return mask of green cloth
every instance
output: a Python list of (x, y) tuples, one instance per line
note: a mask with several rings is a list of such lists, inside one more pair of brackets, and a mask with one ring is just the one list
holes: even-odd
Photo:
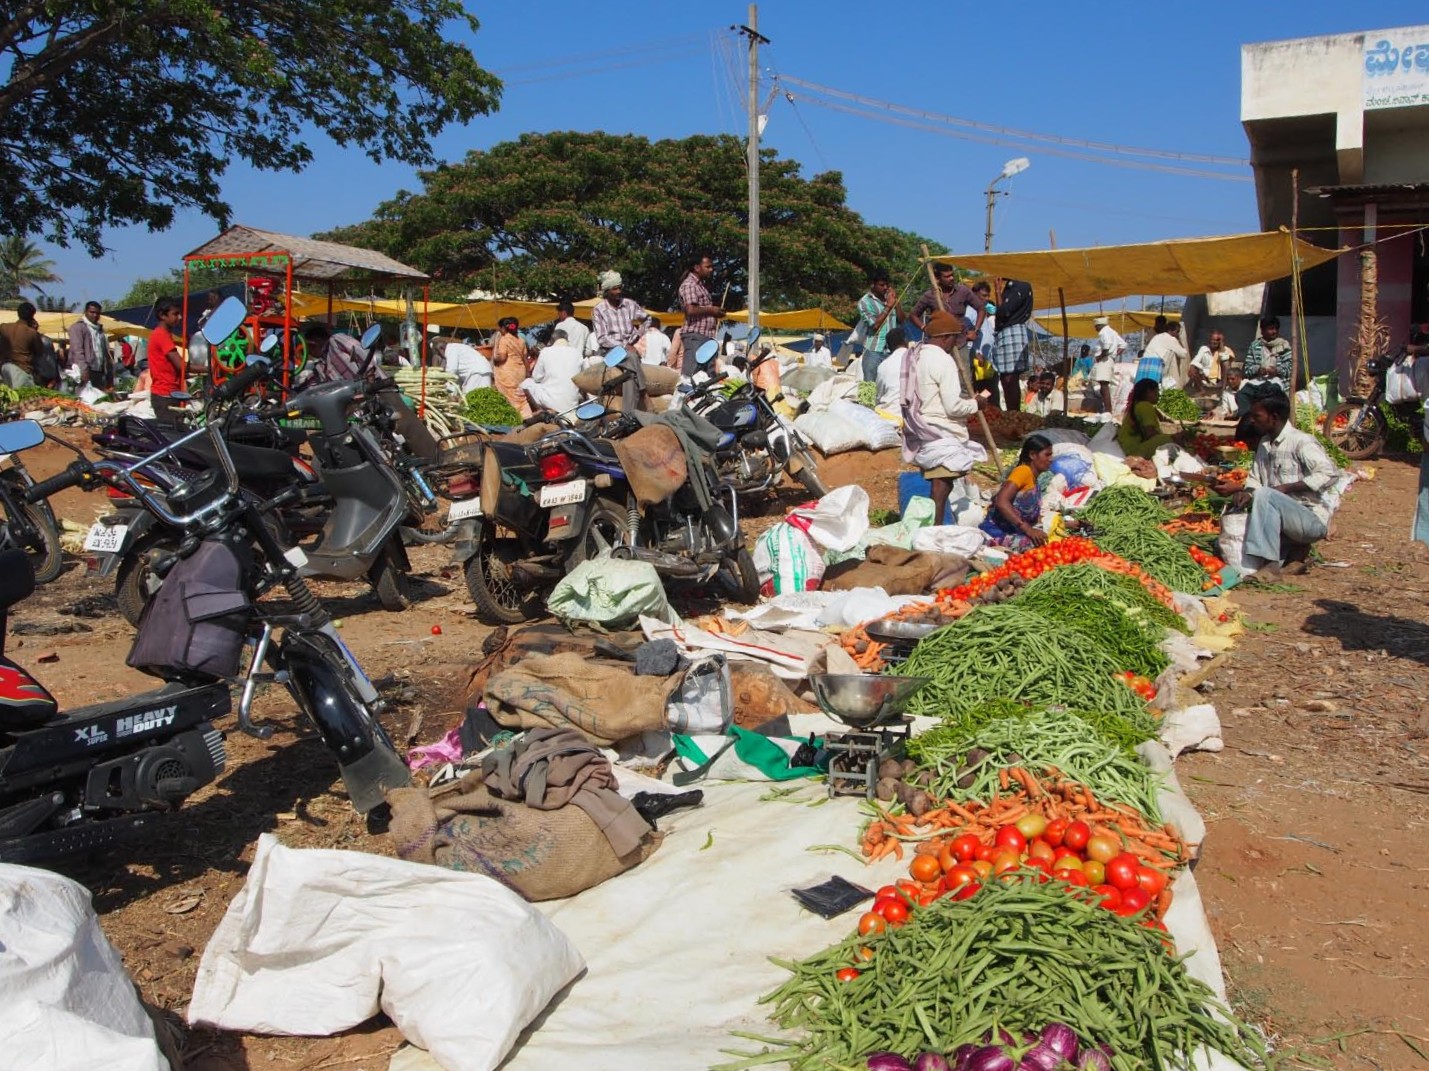
[(1136, 404), (1124, 417), (1117, 434), (1117, 442), (1127, 456), (1150, 459), (1158, 448), (1173, 441), (1170, 435), (1158, 434), (1148, 439), (1143, 436), (1141, 429), (1145, 427), (1159, 427), (1159, 415), (1154, 404), (1146, 400)]

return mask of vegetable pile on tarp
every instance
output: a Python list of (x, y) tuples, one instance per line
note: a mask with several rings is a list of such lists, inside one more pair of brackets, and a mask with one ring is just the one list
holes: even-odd
[(1146, 629), (1174, 630), (1189, 634), (1190, 627), (1182, 616), (1159, 601), (1133, 576), (1111, 571), (1094, 563), (1069, 566), (1055, 570), (1035, 580), (1028, 589), (1066, 599), (1088, 597), (1107, 600), (1116, 605)]
[(520, 424), (522, 419), (519, 413), (496, 388), (483, 387), (475, 389), (466, 393), (461, 415), (471, 423), (483, 426), (512, 426)]
[(957, 1058), (961, 1045), (981, 1045), (1007, 1031), (1006, 1048), (1018, 1057), (987, 1066), (1009, 1071), (1035, 1043), (1024, 1039), (1054, 1022), (1068, 1026), (1082, 1048), (1109, 1047), (1111, 1066), (1120, 1071), (1190, 1068), (1198, 1050), (1206, 1046), (1253, 1070), (1268, 1067), (1267, 1047), (1254, 1029), (1237, 1019), (1165, 949), (1161, 931), (1096, 907), (1090, 893), (1030, 875), (991, 882), (966, 900), (940, 899), (908, 916), (906, 923), (851, 937), (800, 962), (779, 962), (793, 977), (763, 998), (780, 1028), (801, 1032), (793, 1039), (739, 1035), (772, 1048), (721, 1067), (726, 1071), (785, 1060), (793, 1070), (858, 1066), (872, 1052), (890, 1052), (907, 1057), (927, 1051)]
[(939, 717), (972, 729), (962, 720), (986, 701), (1008, 699), (1039, 707), (1062, 705), (1118, 718), (1122, 738), (1134, 743), (1153, 738), (1156, 724), (1143, 703), (1116, 678), (1126, 668), (1081, 633), (1012, 602), (978, 607), (966, 616), (920, 640), (899, 672), (931, 679), (908, 703), (909, 713)]
[(1157, 525), (1171, 519), (1172, 515), (1158, 503), (1156, 499), (1138, 488), (1128, 485), (1114, 485), (1098, 493), (1085, 508), (1078, 512), (1077, 518), (1099, 528), (1121, 523), (1133, 522), (1149, 525)]
[(1140, 566), (1158, 581), (1175, 591), (1197, 594), (1204, 589), (1208, 578), (1206, 571), (1193, 560), (1186, 547), (1157, 527), (1121, 522), (1098, 530), (1096, 540), (1102, 548)]
[(1184, 391), (1177, 389), (1169, 389), (1160, 393), (1156, 407), (1170, 419), (1179, 422), (1195, 422), (1201, 420), (1203, 416), (1200, 406)]
[(1169, 665), (1169, 657), (1158, 647), (1165, 635), (1165, 628), (1141, 624), (1115, 602), (1087, 592), (1072, 598), (1037, 586), (1042, 583), (1039, 577), (1019, 596), (1018, 605), (1083, 634), (1087, 643), (1097, 645), (1114, 659), (1120, 667), (1154, 678)]

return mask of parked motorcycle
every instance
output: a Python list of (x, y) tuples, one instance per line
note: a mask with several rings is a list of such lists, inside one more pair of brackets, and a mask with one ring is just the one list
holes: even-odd
[[(557, 580), (576, 565), (602, 554), (648, 561), (666, 581), (716, 585), (737, 601), (752, 602), (758, 598), (759, 580), (739, 527), (734, 489), (717, 483), (706, 506), (691, 481), (706, 477), (691, 470), (684, 484), (663, 502), (640, 506), (631, 488), (614, 442), (642, 429), (638, 418), (608, 411), (595, 401), (575, 410), (575, 420), (530, 443), (491, 441), (484, 452), (479, 483), (466, 475), (446, 484), (446, 494), (454, 500), (447, 520), (458, 528), (453, 557), (464, 565), (468, 589), (483, 621), (511, 625), (538, 615)], [(627, 355), (618, 347), (603, 358), (608, 368), (617, 368)], [(631, 374), (628, 370), (608, 379), (604, 389), (616, 392)], [(712, 440), (720, 433), (709, 427)]]
[[(797, 430), (778, 415), (765, 393), (748, 379), (730, 393), (717, 392), (719, 380), (708, 380), (686, 394), (683, 404), (734, 438), (714, 451), (713, 460), (720, 479), (734, 487), (737, 494), (758, 494), (776, 486), (786, 471), (818, 498), (828, 493), (809, 446)], [(717, 346), (707, 342), (695, 356), (702, 369), (713, 361)], [(750, 376), (763, 361), (774, 359), (772, 353), (751, 363), (747, 372)], [(748, 332), (749, 346), (760, 338), (757, 326)]]
[[(1391, 367), (1406, 354), (1403, 349), (1395, 356), (1384, 354), (1373, 357), (1367, 363), (1366, 368), (1373, 378), (1373, 386), (1366, 397), (1351, 396), (1333, 407), (1325, 414), (1325, 435), (1350, 458), (1358, 460), (1372, 458), (1382, 450), (1389, 435), (1389, 426), (1381, 409), (1381, 403), (1385, 400), (1387, 375)], [(1418, 403), (1403, 403), (1394, 407), (1402, 419), (1409, 423), (1415, 422)]]
[(0, 426), (7, 430), (7, 446), (0, 447), (0, 507), (3, 511), (3, 521), (0, 525), (0, 550), (17, 549), (27, 554), (36, 582), (47, 583), (57, 578), (64, 566), (58, 523), (48, 502), (32, 503), (26, 500), (25, 493), (34, 483), (20, 456), (23, 451), (39, 445), (45, 437), (34, 421), (13, 420)]

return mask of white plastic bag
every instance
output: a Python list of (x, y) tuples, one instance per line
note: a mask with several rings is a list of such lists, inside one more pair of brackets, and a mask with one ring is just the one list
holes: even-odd
[(658, 574), (649, 562), (631, 561), (604, 557), (583, 562), (559, 581), (548, 598), (547, 605), (552, 614), (564, 621), (575, 621), (613, 629), (630, 627), (641, 615), (658, 617), (667, 621), (675, 621)]
[(1256, 571), (1255, 567), (1246, 565), (1244, 550), (1244, 543), (1250, 515), (1246, 512), (1224, 513), (1221, 518), (1221, 528), (1217, 543), (1219, 555), (1226, 564), (1239, 570), (1244, 574), (1251, 574)]
[(756, 542), (751, 555), (760, 579), (762, 595), (773, 595), (818, 589), (826, 566), (818, 548), (805, 532), (785, 521), (770, 527)]
[(1093, 453), (1099, 453), (1108, 454), (1118, 459), (1124, 459), (1126, 454), (1117, 441), (1118, 424), (1113, 423), (1107, 423), (1090, 440), (1089, 447)]
[(103, 1067), (108, 1071), (165, 1071), (169, 1068), (156, 1043), (152, 1024), (140, 1003), (119, 956), (101, 930), (85, 887), (56, 873), (17, 865), (0, 864), (0, 1035), (5, 1041), (0, 1067), (80, 1071)]
[(489, 877), (355, 851), (287, 849), (268, 833), (260, 838), (248, 877), (203, 953), (187, 1020), (247, 1033), (327, 1035), (348, 1029), (384, 1010), (408, 1041), (428, 1051), (445, 1071), (490, 1071), (502, 1062), (521, 1031), (585, 967), (581, 955), (557, 927), (514, 892)]
[(832, 402), (828, 411), (832, 415), (846, 419), (860, 427), (863, 433), (863, 443), (866, 448), (876, 451), (901, 446), (902, 436), (897, 427), (867, 407), (856, 402), (845, 399), (837, 399)]
[(912, 537), (913, 550), (956, 554), (969, 559), (984, 547), (987, 540), (986, 535), (976, 527), (966, 527), (954, 524), (950, 525), (928, 527), (917, 530)]
[(1418, 401), (1420, 396), (1410, 365), (1396, 360), (1386, 372), (1385, 400), (1393, 405)]
[(837, 416), (830, 412), (808, 412), (795, 419), (795, 428), (822, 453), (826, 456), (860, 447), (864, 445), (865, 433), (861, 427), (846, 418)]
[(715, 653), (696, 660), (686, 672), (682, 682), (671, 696), (666, 708), (667, 720), (671, 731), (683, 734), (700, 733), (724, 733), (733, 720), (734, 708), (731, 674), (725, 654)]
[(801, 508), (790, 512), (789, 520), (804, 531), (821, 549), (845, 552), (856, 546), (868, 531), (869, 495), (860, 485), (848, 484), (829, 492), (812, 508)]

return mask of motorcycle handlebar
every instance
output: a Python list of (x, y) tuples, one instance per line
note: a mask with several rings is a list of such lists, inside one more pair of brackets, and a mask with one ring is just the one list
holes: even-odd
[(61, 474), (38, 482), (26, 489), (25, 496), (27, 502), (34, 503), (72, 487), (82, 485), (92, 477), (93, 471), (89, 463), (83, 459), (72, 462)]
[(233, 377), (228, 378), (214, 390), (214, 400), (219, 401), (232, 401), (246, 392), (248, 388), (268, 374), (270, 368), (266, 362), (255, 361)]

